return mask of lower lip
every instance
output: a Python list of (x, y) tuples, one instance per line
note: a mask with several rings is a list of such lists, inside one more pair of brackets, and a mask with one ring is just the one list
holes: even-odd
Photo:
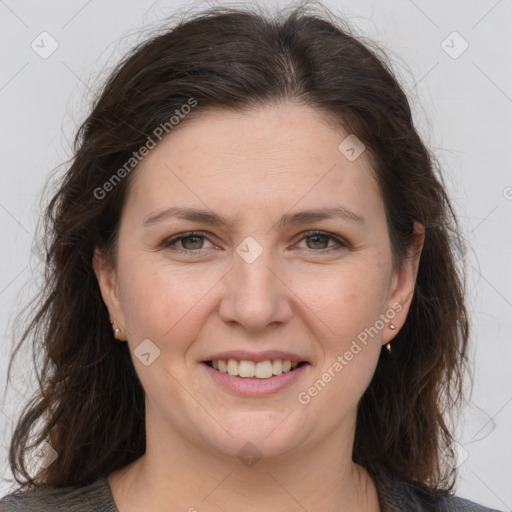
[(304, 364), (292, 371), (268, 378), (264, 379), (256, 378), (245, 378), (237, 376), (233, 376), (227, 373), (223, 373), (214, 369), (205, 363), (201, 364), (215, 381), (223, 387), (240, 395), (247, 396), (260, 396), (269, 395), (278, 391), (292, 384), (302, 377), (310, 365), (308, 363)]

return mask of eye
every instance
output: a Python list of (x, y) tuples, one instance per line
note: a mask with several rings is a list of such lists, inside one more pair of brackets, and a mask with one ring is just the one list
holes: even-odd
[[(207, 236), (201, 232), (189, 232), (182, 233), (165, 240), (162, 244), (162, 247), (168, 249), (179, 252), (192, 253), (197, 253), (203, 249), (205, 249), (204, 244), (205, 240), (210, 242)], [(341, 248), (348, 247), (348, 243), (341, 238), (326, 232), (318, 231), (304, 233), (300, 241), (306, 241), (306, 248), (318, 253), (330, 252)], [(329, 247), (329, 241), (334, 241), (336, 245)], [(181, 244), (181, 248), (175, 246), (179, 243)]]
[[(345, 247), (348, 247), (348, 244), (341, 238), (331, 234), (325, 232), (319, 231), (315, 231), (304, 234), (300, 241), (306, 241), (306, 245), (310, 240), (312, 243), (312, 247), (306, 247), (311, 249), (315, 252), (323, 253)], [(337, 246), (332, 247), (328, 247), (329, 241), (336, 241)]]
[(204, 248), (203, 246), (204, 240), (208, 240), (206, 236), (199, 232), (190, 232), (177, 235), (168, 239), (163, 242), (162, 247), (169, 248), (175, 245), (180, 242), (183, 249), (178, 248), (173, 250), (181, 252), (194, 252)]

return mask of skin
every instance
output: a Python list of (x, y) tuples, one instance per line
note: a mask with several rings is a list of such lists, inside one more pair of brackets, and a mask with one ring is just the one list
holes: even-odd
[[(127, 339), (135, 367), (146, 394), (147, 449), (144, 456), (107, 477), (119, 512), (159, 510), (219, 511), (380, 510), (375, 485), (367, 471), (351, 461), (358, 402), (371, 381), (382, 346), (394, 337), (405, 321), (413, 295), (419, 257), (406, 262), (397, 273), (393, 269), (384, 206), (377, 183), (371, 175), (366, 153), (350, 162), (337, 148), (348, 134), (305, 106), (287, 103), (243, 113), (212, 111), (182, 123), (145, 157), (135, 172), (122, 215), (115, 268), (96, 250), (93, 263), (105, 304), (120, 330), (119, 339)], [(266, 397), (241, 397), (218, 386), (200, 363), (213, 352), (241, 349), (256, 351), (279, 349), (298, 353), (311, 363), (302, 377), (290, 386)], [(308, 404), (300, 404), (296, 396), (306, 390), (351, 346), (356, 337), (395, 305), (402, 305), (392, 320), (395, 331), (387, 323)], [(212, 210), (235, 224), (231, 228), (172, 218), (145, 228), (142, 221), (154, 212), (174, 205)], [(280, 227), (277, 223), (283, 214), (325, 206), (341, 206), (365, 218), (365, 224), (338, 218)], [(250, 235), (264, 250), (256, 260), (249, 264), (235, 252), (238, 245)], [(132, 352), (147, 338), (160, 349), (160, 356), (146, 367)], [(252, 468), (241, 463), (236, 454), (248, 441), (257, 447), (262, 457)], [(171, 236), (190, 231), (202, 231), (206, 238), (185, 239), (165, 248), (162, 243)], [(347, 246), (339, 246), (335, 238), (304, 237), (308, 230), (320, 230), (346, 240)], [(416, 225), (422, 249), (422, 227)]]

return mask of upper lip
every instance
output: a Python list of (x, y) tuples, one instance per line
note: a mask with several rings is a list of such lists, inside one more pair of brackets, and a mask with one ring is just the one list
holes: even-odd
[(275, 360), (279, 359), (284, 360), (289, 360), (292, 362), (299, 362), (308, 361), (303, 357), (293, 353), (280, 350), (269, 350), (258, 352), (257, 353), (243, 350), (236, 351), (225, 351), (210, 355), (203, 361), (230, 360), (228, 359), (241, 360), (245, 360), (259, 362), (269, 360)]

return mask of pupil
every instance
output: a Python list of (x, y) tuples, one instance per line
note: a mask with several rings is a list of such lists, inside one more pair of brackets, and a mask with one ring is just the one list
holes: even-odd
[[(326, 239), (325, 238), (327, 237), (324, 235), (312, 235), (310, 238), (310, 240), (322, 238)], [(325, 248), (325, 247), (321, 247), (324, 248)], [(316, 243), (315, 241), (314, 243)], [(323, 245), (325, 246), (325, 244)]]
[[(193, 236), (189, 236), (183, 239), (184, 242), (186, 243), (187, 240), (193, 240), (195, 239), (197, 244), (198, 239), (199, 241), (200, 239), (200, 237), (196, 235), (191, 235)], [(199, 247), (192, 247), (192, 249), (197, 248)], [(192, 242), (192, 245), (194, 245), (194, 242)], [(189, 246), (188, 248), (190, 248)]]

